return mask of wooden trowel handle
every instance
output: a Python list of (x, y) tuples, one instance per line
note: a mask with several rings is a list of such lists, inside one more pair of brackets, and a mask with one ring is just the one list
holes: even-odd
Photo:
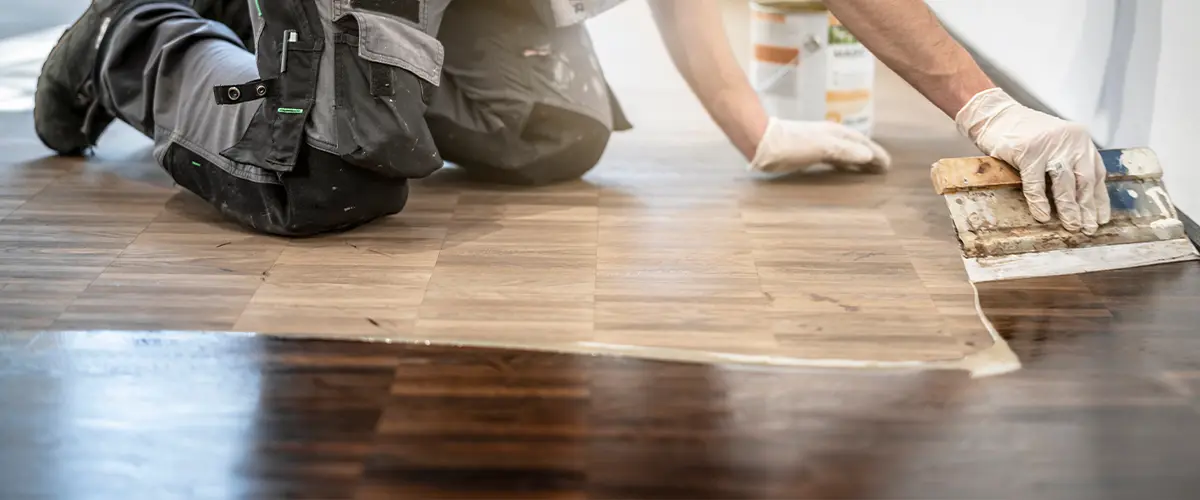
[(931, 173), (932, 180), (935, 191), (940, 194), (977, 189), (987, 189), (999, 187), (1021, 186), (1022, 182), (1018, 171), (1005, 161), (993, 157), (982, 156), (978, 157), (953, 158), (940, 160), (934, 164)]
[[(1022, 184), (1018, 170), (1006, 162), (997, 158), (985, 156), (943, 159), (935, 163), (931, 170), (931, 179), (936, 192), (943, 195), (954, 192), (1012, 187), (1020, 187)], [(1101, 150), (1100, 153), (1106, 172), (1106, 181), (1140, 179), (1157, 179), (1162, 177), (1162, 169), (1154, 152), (1147, 148)]]

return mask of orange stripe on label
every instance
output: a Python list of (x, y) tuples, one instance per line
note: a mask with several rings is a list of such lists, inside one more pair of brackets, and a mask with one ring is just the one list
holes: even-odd
[(755, 19), (767, 22), (782, 24), (786, 22), (786, 16), (782, 14), (758, 11), (754, 11), (753, 15)]
[(839, 102), (863, 100), (869, 99), (871, 94), (869, 90), (861, 89), (863, 90), (833, 91), (828, 91), (826, 95), (826, 102)]
[(756, 44), (754, 47), (754, 56), (757, 61), (762, 62), (784, 65), (799, 65), (800, 50), (795, 48)]

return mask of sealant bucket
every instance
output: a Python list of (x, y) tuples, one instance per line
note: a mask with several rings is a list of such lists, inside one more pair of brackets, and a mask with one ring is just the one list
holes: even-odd
[(777, 118), (810, 121), (826, 120), (841, 123), (868, 136), (872, 135), (874, 124), (874, 102), (875, 58), (818, 0), (756, 0), (751, 2), (751, 38), (753, 45), (753, 55), (750, 66), (751, 80), (769, 114)]

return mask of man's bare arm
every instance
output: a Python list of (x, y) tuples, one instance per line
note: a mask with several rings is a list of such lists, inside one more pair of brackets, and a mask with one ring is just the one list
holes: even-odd
[(788, 173), (822, 162), (847, 169), (881, 174), (889, 168), (890, 158), (884, 149), (867, 137), (840, 124), (829, 122), (805, 122), (770, 118), (733, 54), (725, 31), (720, 8), (716, 0), (651, 0), (650, 4), (661, 35), (675, 65), (710, 115), (734, 145), (750, 161), (748, 169), (759, 172)]
[(952, 118), (976, 95), (995, 86), (964, 48), (947, 33), (923, 0), (826, 0), (826, 4), (833, 14), (877, 57)]
[[(1041, 222), (1048, 222), (1052, 216), (1047, 194), (1052, 193), (1059, 219), (1067, 230), (1094, 234), (1100, 225), (1109, 222), (1111, 213), (1103, 163), (1091, 140), (1086, 127), (1038, 112), (1020, 104), (994, 85), (964, 48), (949, 35), (922, 0), (825, 0), (828, 7), (874, 54), (948, 115), (954, 118), (960, 130), (973, 140), (982, 152), (1009, 162), (1021, 172), (1024, 192), (1033, 216)], [(1045, 182), (1048, 173), (1051, 179), (1049, 190)]]
[[(1045, 223), (1052, 218), (1047, 193), (1053, 193), (1058, 214), (1065, 229), (1093, 235), (1100, 224), (1108, 223), (1111, 213), (1103, 163), (1085, 127), (1024, 107), (994, 85), (965, 50), (945, 30), (922, 0), (826, 0), (826, 5), (867, 48), (954, 120), (960, 129), (986, 154), (1005, 160), (1021, 172), (1025, 195), (1034, 218)], [(754, 171), (785, 172), (819, 162), (835, 165), (858, 165), (863, 171), (879, 173), (887, 170), (890, 160), (884, 150), (864, 135), (836, 123), (781, 120), (768, 117), (747, 79), (731, 54), (715, 0), (651, 0), (657, 23), (678, 69), (719, 126), (751, 161), (749, 168)], [(1048, 190), (1045, 182), (1048, 173), (1052, 180)]]
[(716, 0), (651, 0), (650, 5), (661, 35), (674, 64), (710, 115), (731, 141), (748, 159), (754, 156), (768, 123), (768, 116), (732, 52), (723, 23), (721, 10)]

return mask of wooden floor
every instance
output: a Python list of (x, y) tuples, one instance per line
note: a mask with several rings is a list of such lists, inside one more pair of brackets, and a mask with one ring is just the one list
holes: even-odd
[[(1009, 290), (995, 306), (1026, 369), (1004, 376), (972, 380), (962, 371), (879, 372), (749, 368), (636, 360), (630, 358), (462, 348), (241, 338), (214, 334), (113, 332), (9, 334), (0, 338), (0, 498), (507, 498), (1020, 499), (1193, 499), (1200, 488), (1200, 365), (1195, 297), (1176, 296), (1170, 287), (1132, 286), (1134, 275), (1085, 282), (1101, 296), (1063, 290), (1058, 307), (1092, 312), (1031, 315), (1019, 309), (1031, 292)], [(1121, 316), (1147, 320), (1166, 312), (1178, 321), (1165, 328), (1112, 327)], [(1156, 271), (1151, 278), (1163, 285), (1174, 279)]]
[[(33, 136), (29, 113), (0, 113), (0, 252), (0, 330), (200, 330), (253, 332), (348, 339), (423, 340), (569, 348), (583, 346), (634, 347), (856, 361), (930, 361), (959, 359), (993, 346), (993, 338), (979, 320), (943, 200), (931, 191), (927, 168), (938, 158), (979, 154), (955, 131), (952, 123), (894, 75), (880, 68), (877, 137), (895, 156), (895, 170), (884, 177), (823, 172), (772, 179), (754, 177), (674, 74), (653, 59), (663, 49), (632, 46), (647, 19), (624, 12), (621, 37), (598, 35), (598, 46), (605, 50), (617, 91), (637, 128), (616, 137), (599, 167), (580, 181), (542, 188), (515, 188), (473, 183), (452, 167), (416, 183), (405, 212), (348, 233), (294, 240), (252, 234), (221, 219), (212, 207), (175, 187), (150, 158), (149, 141), (119, 126), (111, 130), (92, 159), (53, 158)], [(1002, 286), (1080, 289), (1078, 277)], [(1055, 307), (1053, 293), (1049, 299), (1020, 305), (1034, 315)], [(1171, 266), (1175, 273), (1194, 272), (1198, 263)]]
[(993, 343), (977, 316), (944, 205), (929, 185), (928, 168), (937, 158), (975, 153), (954, 131), (950, 120), (916, 98), (914, 92), (889, 74), (881, 85), (879, 136), (897, 158), (897, 170), (886, 176), (821, 173), (777, 179), (756, 179), (744, 172), (744, 162), (686, 94), (630, 91), (625, 99), (638, 130), (617, 137), (600, 166), (582, 181), (542, 188), (513, 188), (471, 183), (452, 167), (416, 184), (405, 212), (346, 234), (294, 240), (252, 234), (222, 220), (210, 206), (178, 188), (150, 161), (147, 141), (116, 129), (89, 160), (49, 157), (20, 118), (9, 118), (0, 168), (0, 329), (56, 329), (216, 330), (327, 336), (331, 338), (418, 339), (559, 345), (581, 342), (796, 357), (894, 361), (958, 359)]
[[(468, 339), (537, 345), (590, 342), (865, 360), (950, 359), (989, 348), (941, 201), (929, 188), (927, 166), (941, 157), (975, 154), (946, 120), (888, 73), (881, 75), (878, 135), (897, 159), (896, 172), (880, 177), (821, 174), (766, 180), (747, 177), (740, 160), (668, 73), (613, 67), (611, 76), (638, 130), (616, 138), (602, 165), (582, 182), (531, 190), (472, 184), (450, 168), (418, 184), (406, 212), (349, 234), (291, 241), (250, 234), (222, 221), (203, 202), (174, 188), (149, 158), (147, 141), (116, 127), (89, 162), (50, 158), (33, 136), (28, 112), (0, 115), (0, 498), (857, 498), (1192, 499), (1200, 485), (1200, 265), (1192, 263), (981, 286), (982, 309), (1025, 367), (1014, 373), (978, 380), (956, 370), (846, 371), (670, 362), (519, 350), (350, 342), (302, 341), (206, 332), (236, 330), (339, 338)], [(651, 54), (623, 35), (605, 50)]]

